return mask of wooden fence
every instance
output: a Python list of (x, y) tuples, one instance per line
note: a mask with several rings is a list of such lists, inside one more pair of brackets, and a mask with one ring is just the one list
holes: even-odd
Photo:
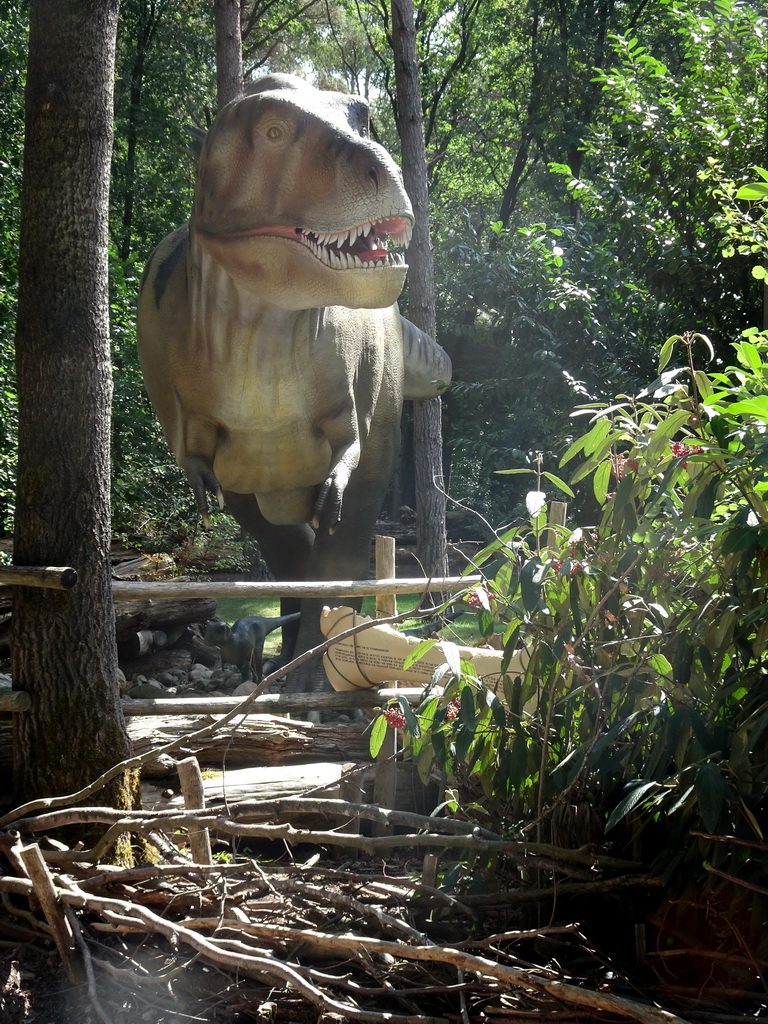
[[(342, 598), (376, 596), (376, 616), (383, 617), (396, 614), (396, 595), (401, 594), (426, 593), (455, 593), (482, 582), (481, 575), (422, 578), (396, 578), (395, 573), (395, 552), (394, 537), (376, 537), (376, 580), (288, 582), (209, 581), (195, 582), (176, 580), (157, 582), (136, 582), (116, 581), (112, 583), (113, 601), (198, 599), (202, 598), (239, 599), (254, 598), (313, 597), (331, 600)], [(349, 691), (341, 693), (262, 695), (249, 705), (249, 713), (285, 714), (372, 707), (382, 702), (380, 691)], [(125, 715), (160, 715), (223, 714), (242, 703), (238, 698), (144, 699), (126, 699), (121, 702)], [(0, 568), (0, 585), (5, 585), (70, 590), (77, 586), (77, 572), (71, 567), (4, 567)], [(22, 712), (30, 708), (30, 697), (24, 691), (0, 692), (0, 712)], [(412, 700), (421, 691), (412, 690)]]

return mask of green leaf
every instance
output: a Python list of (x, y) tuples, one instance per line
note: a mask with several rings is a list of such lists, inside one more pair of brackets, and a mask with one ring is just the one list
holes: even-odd
[(387, 722), (383, 714), (379, 713), (373, 724), (370, 737), (369, 748), (371, 756), (375, 758), (379, 753), (383, 744), (388, 728)]
[(676, 335), (667, 339), (662, 346), (659, 356), (659, 362), (658, 371), (660, 375), (669, 362), (676, 342), (683, 340), (680, 335)]
[(458, 678), (461, 674), (461, 661), (459, 649), (457, 645), (447, 640), (443, 640), (438, 642), (441, 650), (444, 655), (450, 670), (451, 674)]
[(584, 438), (584, 443), (583, 447), (585, 455), (592, 455), (598, 448), (609, 433), (611, 425), (611, 420), (604, 416), (599, 418), (592, 428)]
[(768, 199), (768, 184), (758, 183), (754, 183), (742, 186), (736, 191), (736, 199), (759, 202)]
[(540, 585), (538, 571), (542, 566), (541, 560), (537, 556), (528, 560), (523, 566), (520, 573), (521, 595), (524, 606), (527, 612), (531, 613), (538, 608), (540, 597)]
[(593, 478), (593, 490), (598, 503), (602, 506), (605, 502), (608, 489), (610, 484), (611, 464), (609, 461), (604, 461), (597, 469)]
[(662, 654), (658, 653), (649, 657), (648, 662), (654, 669), (658, 675), (671, 680), (673, 670), (670, 661)]
[(465, 685), (461, 691), (460, 700), (459, 721), (463, 727), (474, 732), (476, 725), (476, 717), (474, 695), (471, 686)]
[(610, 830), (648, 796), (651, 790), (659, 788), (659, 783), (652, 781), (639, 781), (628, 784), (633, 787), (614, 809), (606, 823), (605, 829), (606, 833)]
[(716, 832), (719, 820), (726, 802), (732, 795), (731, 791), (724, 779), (719, 765), (713, 762), (708, 762), (697, 769), (694, 782), (699, 808), (704, 826), (710, 834)]
[(406, 721), (406, 726), (413, 737), (420, 738), (421, 734), (421, 730), (419, 722), (414, 714), (408, 701), (404, 696), (399, 696), (397, 699), (402, 710)]
[(599, 464), (598, 460), (593, 458), (589, 458), (574, 473), (571, 478), (571, 483), (574, 484), (578, 482), (594, 472)]
[(691, 415), (690, 411), (686, 409), (678, 409), (660, 423), (654, 432), (646, 450), (646, 458), (650, 458), (661, 454), (661, 450), (672, 437), (684, 426), (688, 423)]
[(762, 360), (759, 351), (756, 346), (749, 342), (745, 341), (735, 345), (738, 360), (743, 366), (759, 374), (762, 369)]
[(543, 470), (542, 475), (561, 491), (570, 497), (575, 497), (573, 490), (562, 480), (560, 478), (549, 472)]
[(761, 419), (768, 420), (768, 396), (763, 395), (742, 401), (735, 402), (726, 407), (727, 413), (744, 415)]
[(702, 399), (708, 398), (714, 393), (710, 379), (708, 375), (704, 371), (696, 370), (694, 376), (699, 394)]
[(432, 638), (421, 641), (406, 657), (403, 666), (404, 671), (410, 668), (413, 664), (419, 660), (433, 647), (439, 642), (435, 639)]
[(677, 812), (680, 808), (684, 806), (694, 790), (694, 786), (692, 785), (686, 789), (678, 800), (668, 809), (667, 814), (668, 816)]

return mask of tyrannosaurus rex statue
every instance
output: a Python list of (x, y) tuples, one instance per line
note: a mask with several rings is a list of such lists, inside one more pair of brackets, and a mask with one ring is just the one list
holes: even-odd
[[(292, 75), (271, 75), (258, 79), (218, 114), (201, 149), (191, 221), (163, 240), (148, 261), (139, 295), (137, 341), (146, 387), (174, 455), (184, 469), (203, 514), (209, 489), (255, 539), (277, 580), (339, 580), (367, 578), (372, 534), (398, 452), (403, 398), (433, 398), (450, 378), (450, 360), (434, 341), (400, 316), (396, 303), (408, 270), (401, 256), (388, 252), (384, 238), (407, 245), (414, 217), (398, 168), (386, 150), (368, 137), (368, 107), (363, 98), (318, 90)], [(299, 653), (322, 641), (319, 622), (322, 600), (304, 599), (298, 637), (284, 637)], [(318, 660), (289, 677), (288, 689), (311, 690), (322, 685), (322, 668)], [(297, 602), (283, 602), (283, 613), (295, 611)]]

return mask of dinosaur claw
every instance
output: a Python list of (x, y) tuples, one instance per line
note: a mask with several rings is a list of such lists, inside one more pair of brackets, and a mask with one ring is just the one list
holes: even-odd
[(219, 510), (223, 511), (225, 506), (223, 490), (212, 468), (203, 458), (191, 455), (186, 457), (183, 463), (183, 467), (193, 491), (196, 506), (200, 514), (204, 529), (210, 529), (207, 498), (205, 493), (210, 490), (216, 497)]

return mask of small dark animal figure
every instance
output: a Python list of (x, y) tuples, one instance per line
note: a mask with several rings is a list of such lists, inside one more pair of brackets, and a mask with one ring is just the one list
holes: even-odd
[(235, 621), (231, 627), (225, 622), (214, 620), (207, 622), (204, 634), (204, 641), (219, 648), (224, 662), (235, 665), (240, 671), (244, 681), (254, 678), (258, 682), (263, 678), (263, 647), (267, 635), (273, 631), (299, 619), (300, 612), (273, 618), (254, 616), (243, 617)]

